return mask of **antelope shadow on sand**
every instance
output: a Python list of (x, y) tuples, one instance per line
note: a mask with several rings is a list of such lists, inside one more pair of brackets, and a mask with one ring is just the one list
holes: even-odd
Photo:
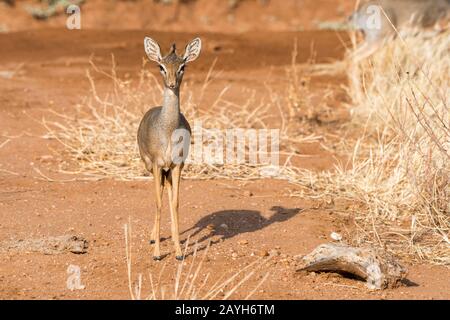
[[(192, 227), (184, 231), (182, 234), (189, 234), (190, 239), (195, 239), (196, 236), (204, 233), (203, 231), (208, 230), (208, 232), (195, 240), (190, 240), (191, 244), (194, 241), (199, 245), (198, 251), (205, 249), (208, 243), (212, 245), (216, 244), (221, 241), (232, 238), (237, 235), (247, 233), (251, 233), (266, 228), (272, 224), (287, 221), (303, 210), (299, 208), (286, 208), (279, 206), (273, 206), (270, 210), (274, 212), (268, 219), (262, 216), (260, 211), (252, 210), (233, 209), (214, 212), (202, 218)], [(212, 231), (210, 226), (214, 226)]]

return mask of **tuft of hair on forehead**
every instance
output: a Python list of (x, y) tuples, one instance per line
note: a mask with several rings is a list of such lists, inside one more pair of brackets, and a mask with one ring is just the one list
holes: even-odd
[(183, 57), (177, 55), (176, 50), (176, 45), (174, 42), (171, 46), (169, 53), (161, 60), (165, 63), (180, 64), (184, 62), (184, 61)]

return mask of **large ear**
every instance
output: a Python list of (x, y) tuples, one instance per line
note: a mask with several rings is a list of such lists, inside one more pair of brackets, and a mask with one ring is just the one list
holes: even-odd
[(190, 62), (195, 60), (199, 56), (201, 49), (201, 39), (199, 38), (195, 38), (186, 46), (185, 53), (183, 57), (183, 58), (185, 61), (186, 62)]
[(152, 39), (148, 37), (145, 37), (144, 41), (144, 45), (145, 51), (149, 59), (156, 62), (160, 62), (162, 60), (160, 48), (157, 42)]

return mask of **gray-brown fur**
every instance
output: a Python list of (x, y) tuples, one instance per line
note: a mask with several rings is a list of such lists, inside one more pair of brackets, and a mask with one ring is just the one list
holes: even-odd
[(164, 106), (160, 106), (150, 109), (144, 116), (141, 121), (138, 131), (138, 144), (141, 157), (148, 171), (153, 172), (152, 164), (155, 163), (166, 171), (170, 170), (174, 165), (172, 158), (172, 146), (171, 141), (173, 132), (177, 129), (186, 129), (190, 135), (191, 131), (190, 126), (184, 115), (180, 112), (178, 99), (175, 95), (172, 97), (172, 93), (166, 92), (172, 89), (165, 89), (165, 95), (170, 96), (165, 99)]
[[(184, 73), (185, 65), (198, 57), (201, 49), (201, 40), (197, 38), (190, 42), (187, 46), (183, 56), (177, 56), (175, 44), (166, 56), (162, 57), (159, 45), (150, 38), (146, 37), (144, 41), (145, 50), (149, 59), (158, 63), (164, 82), (164, 96), (162, 105), (151, 109), (146, 113), (140, 123), (137, 135), (138, 144), (141, 157), (148, 171), (152, 173), (154, 178), (156, 198), (156, 211), (155, 222), (150, 242), (155, 243), (154, 254), (155, 259), (160, 259), (160, 218), (162, 203), (162, 195), (165, 185), (168, 189), (169, 203), (172, 221), (172, 235), (176, 252), (176, 258), (180, 260), (183, 258), (179, 242), (178, 217), (179, 198), (179, 185), (184, 161), (187, 156), (191, 131), (189, 123), (180, 111), (180, 87)], [(185, 147), (180, 149), (180, 142)]]

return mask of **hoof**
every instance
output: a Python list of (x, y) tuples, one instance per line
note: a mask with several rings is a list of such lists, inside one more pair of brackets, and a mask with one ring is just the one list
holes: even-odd
[(153, 260), (158, 261), (160, 261), (162, 259), (161, 256), (153, 256)]
[(154, 240), (150, 240), (149, 243), (151, 244), (155, 244), (156, 241)]
[(176, 260), (181, 261), (185, 260), (184, 259), (184, 256), (182, 255), (178, 256), (176, 256)]

